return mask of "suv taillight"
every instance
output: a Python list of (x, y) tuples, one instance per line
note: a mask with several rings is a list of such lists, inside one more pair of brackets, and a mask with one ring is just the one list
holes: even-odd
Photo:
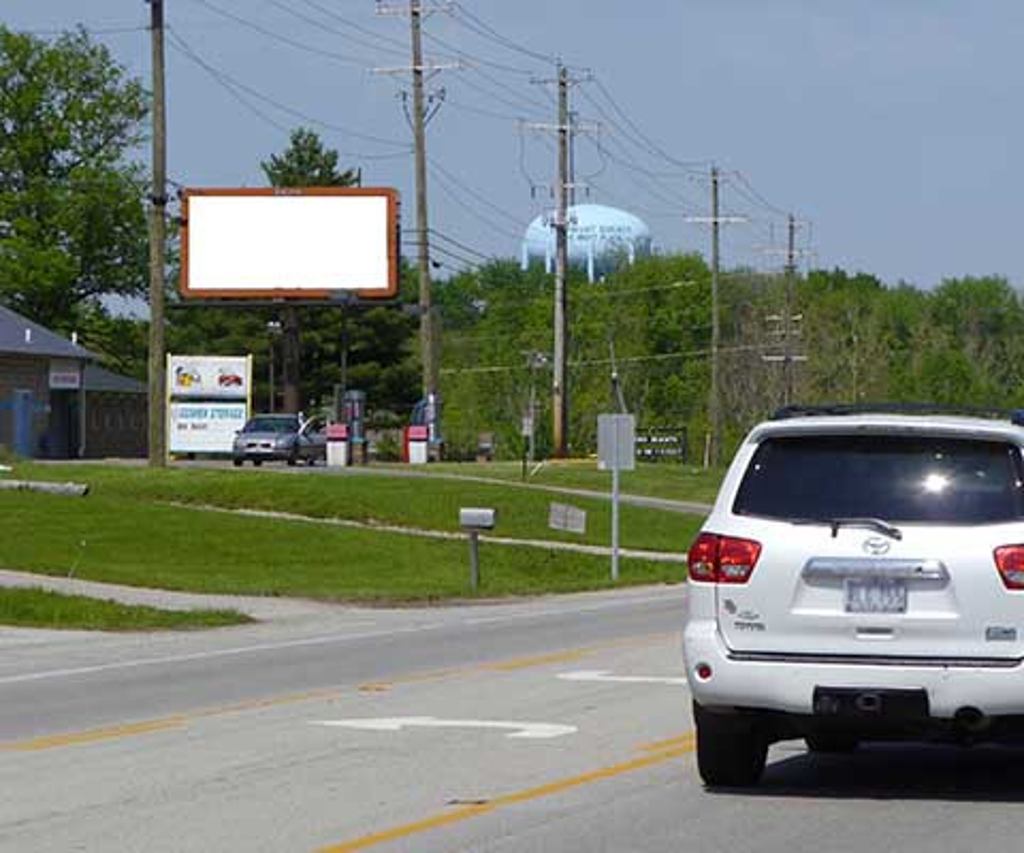
[(1024, 545), (1012, 545), (1002, 546), (994, 550), (995, 562), (1003, 582), (1007, 589), (1016, 590), (1024, 590)]
[[(688, 556), (689, 576), (691, 580), (701, 582), (731, 584), (743, 584), (748, 582), (757, 563), (761, 550), (761, 544), (756, 541), (708, 533), (701, 533), (691, 547)], [(1024, 580), (1024, 559), (1022, 561), (1022, 580)]]

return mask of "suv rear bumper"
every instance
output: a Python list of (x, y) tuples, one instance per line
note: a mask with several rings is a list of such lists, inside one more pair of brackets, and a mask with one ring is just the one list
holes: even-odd
[[(693, 698), (704, 707), (741, 708), (773, 711), (807, 716), (814, 712), (813, 699), (816, 687), (906, 690), (923, 690), (927, 692), (931, 717), (951, 719), (958, 710), (967, 707), (977, 708), (986, 716), (1024, 715), (1024, 668), (1019, 661), (997, 660), (975, 661), (878, 659), (833, 657), (734, 654), (727, 648), (714, 622), (690, 622), (683, 635), (683, 654)], [(711, 668), (711, 677), (702, 681), (695, 671), (703, 663)]]

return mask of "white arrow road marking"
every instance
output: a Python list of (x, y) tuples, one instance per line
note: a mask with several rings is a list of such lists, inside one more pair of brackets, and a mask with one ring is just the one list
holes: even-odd
[(635, 676), (614, 676), (609, 671), (584, 670), (558, 674), (559, 679), (570, 681), (591, 682), (634, 683), (668, 684), (673, 685), (687, 685), (687, 679), (683, 677)]
[(380, 731), (397, 731), (406, 727), (441, 728), (467, 728), (513, 730), (506, 737), (528, 739), (552, 739), (577, 732), (577, 726), (543, 723), (478, 720), (440, 719), (433, 717), (396, 717), (394, 718), (374, 718), (313, 721), (312, 725)]

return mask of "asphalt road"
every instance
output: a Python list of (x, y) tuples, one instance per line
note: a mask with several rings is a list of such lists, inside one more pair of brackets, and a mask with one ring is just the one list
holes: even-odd
[(871, 748), (845, 759), (808, 757), (798, 743), (776, 747), (764, 784), (757, 790), (710, 794), (701, 788), (694, 765), (691, 721), (677, 646), (683, 589), (668, 587), (491, 606), (397, 611), (347, 609), (266, 625), (183, 636), (118, 637), (0, 631), (0, 851), (335, 851), (720, 851), (1001, 851), (1018, 849), (1021, 752), (910, 747)]

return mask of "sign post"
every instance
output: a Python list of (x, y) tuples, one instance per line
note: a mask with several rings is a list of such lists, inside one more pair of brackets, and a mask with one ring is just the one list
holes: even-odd
[(528, 459), (532, 464), (532, 455), (534, 427), (534, 420), (532, 411), (523, 417), (521, 423), (520, 435), (524, 439), (522, 457), (522, 471), (521, 478), (524, 483), (527, 479)]
[(612, 474), (612, 541), (611, 576), (613, 583), (619, 580), (619, 472), (635, 470), (635, 416), (628, 414), (600, 414), (598, 418), (598, 470), (610, 470)]

